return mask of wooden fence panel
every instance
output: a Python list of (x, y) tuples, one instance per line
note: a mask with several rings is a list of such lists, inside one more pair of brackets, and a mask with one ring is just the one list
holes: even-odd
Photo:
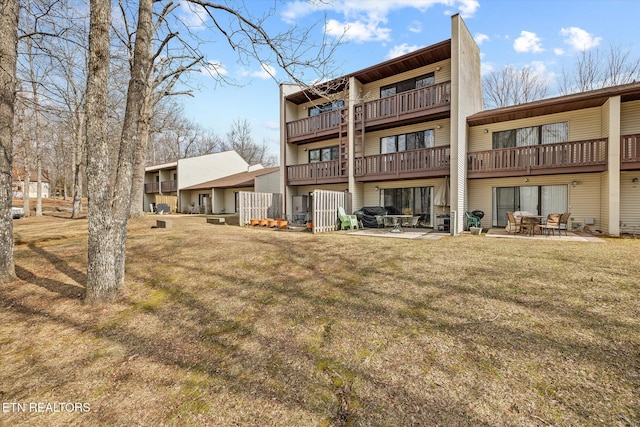
[(250, 219), (283, 218), (283, 198), (281, 193), (266, 193), (246, 192), (242, 191), (238, 193), (239, 209), (239, 225), (249, 225)]
[(338, 207), (343, 207), (347, 213), (351, 213), (351, 194), (347, 192), (320, 190), (314, 190), (313, 195), (313, 234), (334, 231), (339, 228), (339, 222), (337, 214)]
[(176, 213), (178, 208), (178, 197), (176, 196), (158, 195), (155, 196), (155, 201), (156, 205), (159, 204), (166, 204), (168, 205), (170, 209), (170, 213)]

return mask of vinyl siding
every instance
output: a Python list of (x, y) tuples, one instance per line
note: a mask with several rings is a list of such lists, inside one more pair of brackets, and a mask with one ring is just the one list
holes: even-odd
[(628, 173), (622, 173), (621, 178), (620, 191), (621, 195), (620, 206), (620, 212), (621, 232), (633, 232), (636, 234), (640, 233), (640, 184), (636, 183), (632, 183), (632, 179), (636, 177), (640, 179), (640, 172), (630, 172)]
[[(449, 118), (448, 119), (426, 122), (379, 131), (371, 132), (365, 134), (365, 156), (380, 154), (380, 141), (382, 137), (409, 133), (431, 129), (434, 129), (435, 135), (434, 146), (446, 146), (450, 144)], [(440, 129), (435, 128), (439, 125)]]
[[(572, 224), (577, 223), (584, 224), (585, 217), (593, 217), (596, 222), (595, 228), (600, 229), (603, 220), (600, 208), (602, 196), (601, 174), (573, 174), (549, 176), (534, 176), (528, 177), (529, 181), (525, 182), (523, 177), (501, 178), (470, 180), (468, 184), (468, 191), (469, 197), (468, 210), (480, 209), (486, 214), (481, 222), (482, 227), (488, 228), (492, 227), (493, 209), (493, 187), (557, 185), (568, 185), (568, 209), (572, 214), (570, 220)], [(573, 180), (578, 182), (575, 188), (571, 184)]]
[(626, 102), (621, 104), (621, 135), (637, 134), (640, 133), (640, 101), (634, 101), (632, 102)]
[[(471, 127), (469, 134), (469, 152), (489, 150), (492, 150), (492, 133), (494, 132), (567, 121), (569, 122), (569, 141), (578, 141), (603, 137), (603, 116), (601, 107), (596, 107), (587, 109), (535, 117), (491, 124)], [(488, 132), (484, 133), (485, 128)]]
[[(432, 201), (435, 193), (444, 183), (444, 178), (436, 178), (434, 179), (427, 179), (403, 181), (391, 181), (376, 183), (366, 183), (364, 186), (364, 206), (379, 206), (380, 202), (380, 190), (387, 188), (398, 188), (421, 187), (433, 187), (432, 192)], [(448, 212), (448, 208), (444, 211), (442, 207), (434, 207), (435, 211), (432, 214), (439, 214), (444, 212)], [(374, 190), (376, 186), (380, 189), (378, 191)], [(359, 207), (355, 207), (357, 210)]]
[[(362, 98), (366, 100), (380, 99), (380, 89), (381, 87), (433, 72), (436, 84), (445, 82), (451, 80), (451, 63), (449, 59), (432, 64), (376, 81), (363, 85), (362, 92)], [(437, 67), (441, 67), (440, 71), (436, 71)]]

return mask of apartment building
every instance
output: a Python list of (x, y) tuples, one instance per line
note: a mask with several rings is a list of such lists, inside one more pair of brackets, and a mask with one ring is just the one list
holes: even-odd
[(596, 229), (612, 235), (640, 226), (640, 94), (640, 83), (550, 99), (483, 112), (479, 50), (460, 16), (455, 14), (451, 19), (451, 38), (436, 44), (322, 84), (310, 91), (289, 85), (281, 85), (281, 192), (285, 195), (286, 213), (292, 218), (293, 199), (310, 195), (314, 189), (349, 191), (354, 211), (366, 206), (384, 206), (389, 210), (419, 215), (422, 226), (434, 227), (441, 214), (450, 214), (453, 233), (464, 230), (464, 211), (483, 210), (482, 227), (504, 227), (507, 211), (526, 210), (540, 215), (568, 211), (572, 213), (570, 227)]
[(144, 200), (144, 210), (148, 212), (157, 203), (164, 203), (169, 205), (172, 212), (187, 212), (195, 206), (202, 207), (202, 213), (219, 212), (222, 208), (215, 207), (211, 188), (189, 188), (199, 184), (229, 176), (234, 174), (261, 169), (261, 165), (251, 166), (234, 150), (200, 156), (181, 159), (171, 162), (145, 167)]

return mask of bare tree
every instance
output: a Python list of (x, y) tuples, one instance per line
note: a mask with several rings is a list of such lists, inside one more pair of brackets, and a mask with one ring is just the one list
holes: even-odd
[(111, 208), (110, 180), (112, 171), (109, 162), (109, 142), (107, 138), (107, 106), (109, 75), (110, 43), (111, 4), (109, 0), (90, 0), (89, 59), (86, 92), (86, 112), (87, 176), (88, 192), (90, 196), (88, 223), (88, 256), (87, 277), (85, 301), (91, 303), (113, 299), (119, 286), (114, 259), (116, 247), (113, 230), (115, 226)]
[(251, 126), (248, 120), (244, 119), (235, 119), (232, 124), (231, 129), (227, 134), (227, 139), (222, 145), (222, 150), (234, 150), (248, 163), (252, 165), (256, 164), (271, 165), (275, 163), (274, 156), (270, 155), (268, 146), (265, 140), (260, 146), (255, 142), (251, 134)]
[(510, 66), (506, 66), (500, 70), (492, 72), (483, 77), (483, 87), (485, 108), (498, 108), (530, 102), (546, 97), (549, 89), (549, 82), (542, 76), (527, 66), (520, 70), (517, 70)]
[(5, 283), (15, 279), (15, 267), (13, 253), (13, 226), (11, 210), (12, 196), (12, 184), (11, 180), (13, 147), (12, 139), (16, 90), (16, 81), (18, 10), (18, 0), (0, 0), (0, 153), (0, 281)]
[(607, 87), (620, 85), (634, 82), (640, 79), (640, 58), (631, 58), (631, 50), (611, 45), (603, 54), (599, 49), (581, 51), (575, 59), (575, 63), (570, 71), (563, 67), (562, 74), (562, 79), (559, 84), (561, 94), (565, 95), (572, 93), (583, 92)]

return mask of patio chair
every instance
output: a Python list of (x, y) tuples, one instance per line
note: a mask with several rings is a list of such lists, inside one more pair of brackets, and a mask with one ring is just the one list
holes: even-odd
[(567, 232), (568, 230), (568, 221), (571, 215), (571, 213), (570, 212), (566, 212), (561, 215), (559, 223), (559, 230), (558, 228), (559, 235), (562, 230), (566, 231), (565, 232), (565, 236), (568, 236)]
[(347, 215), (343, 207), (338, 207), (338, 217), (341, 223), (341, 230), (350, 229), (358, 229), (359, 227), (358, 220), (356, 215)]
[(560, 222), (561, 214), (548, 214), (546, 221), (546, 223), (540, 226), (542, 231), (545, 231), (547, 237), (550, 231), (554, 236), (554, 230), (558, 230), (560, 237)]
[(387, 227), (395, 227), (397, 226), (398, 218), (396, 217), (392, 217), (384, 215), (384, 226)]
[(520, 225), (521, 225), (516, 219), (512, 212), (507, 212), (508, 222), (508, 230), (507, 230), (509, 233), (513, 232), (513, 234), (519, 233), (520, 231)]
[(385, 226), (385, 219), (386, 215), (376, 215), (375, 217), (377, 225), (377, 228), (384, 228)]
[(480, 219), (468, 211), (465, 211), (466, 220), (467, 226), (467, 230), (470, 230), (470, 227), (476, 227), (480, 228), (481, 227), (480, 223)]
[(418, 223), (420, 218), (420, 216), (413, 216), (410, 221), (409, 226), (413, 228), (417, 228)]

